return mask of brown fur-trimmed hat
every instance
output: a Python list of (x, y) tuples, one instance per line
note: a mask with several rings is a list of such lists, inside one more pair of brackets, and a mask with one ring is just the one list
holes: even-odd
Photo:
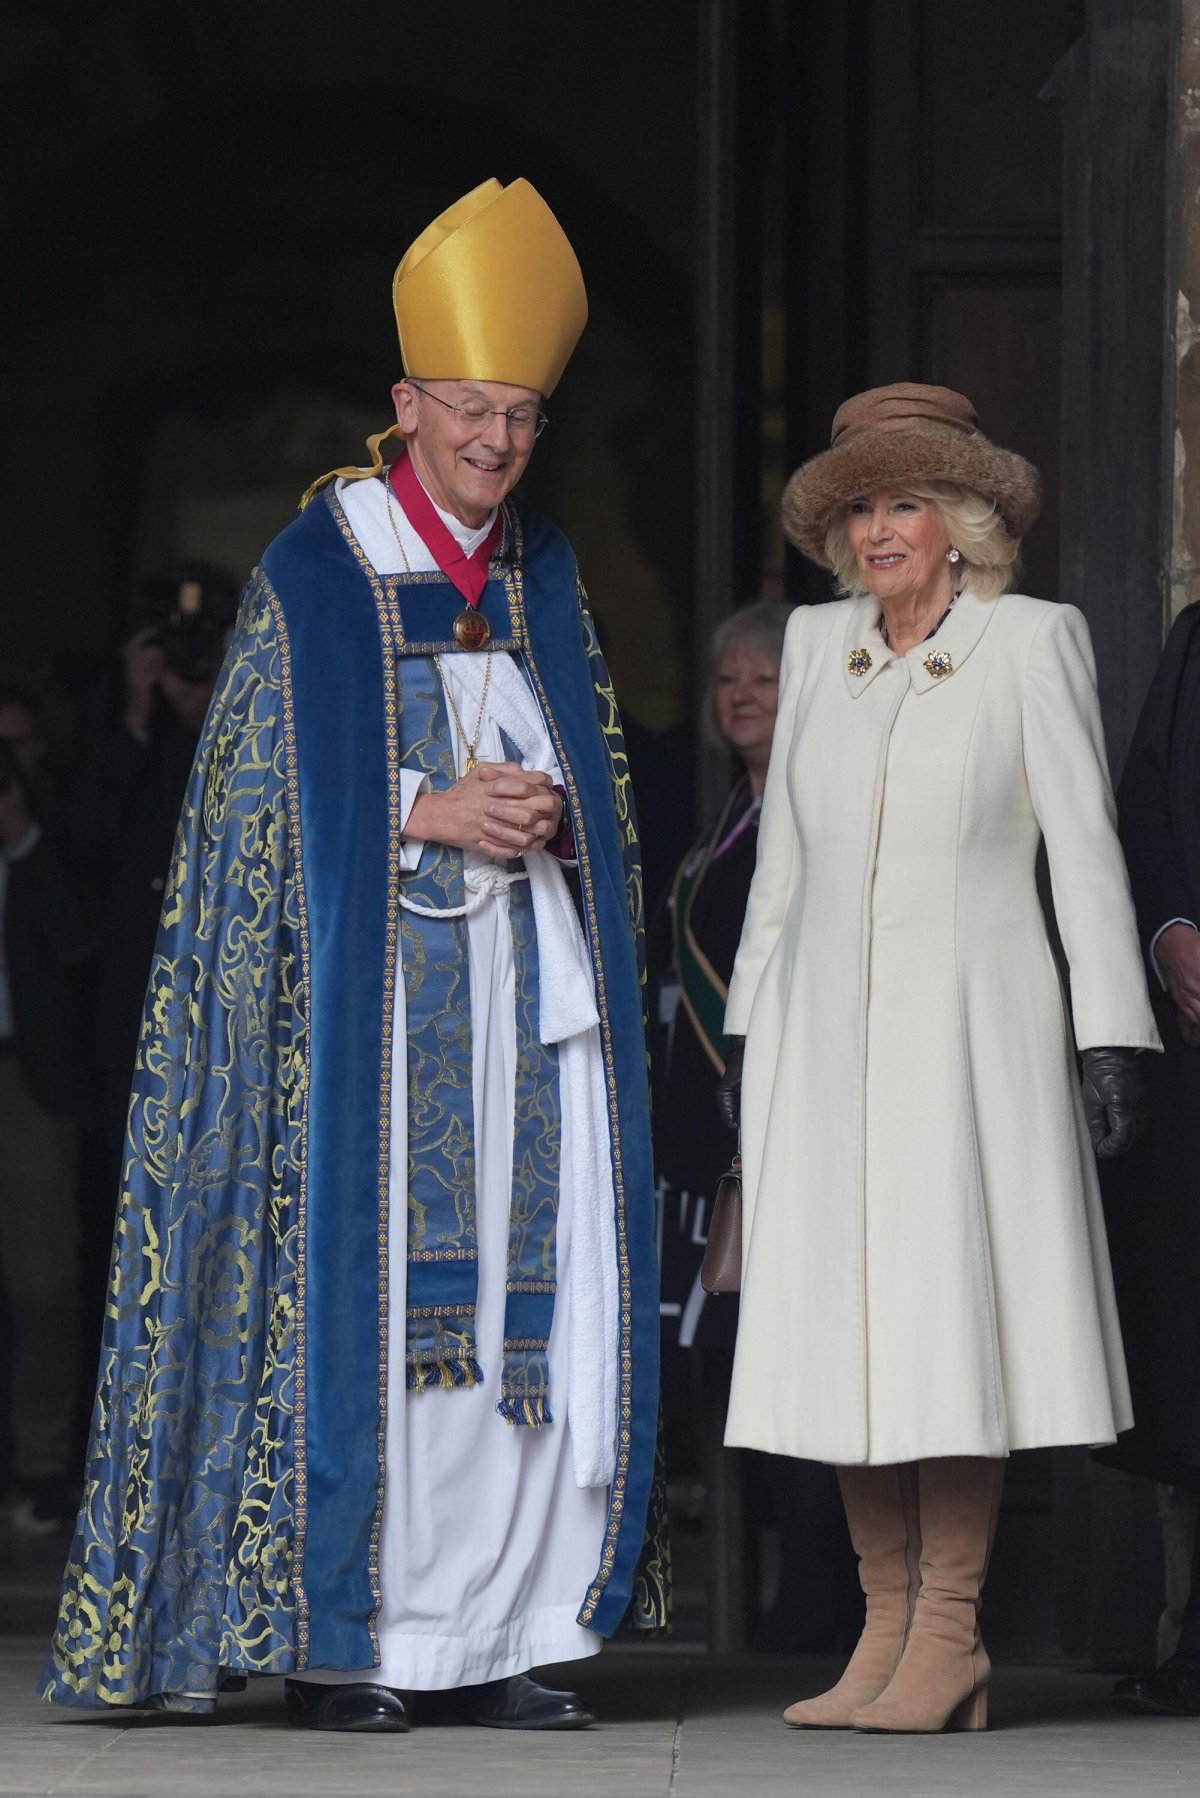
[(907, 480), (941, 480), (960, 484), (994, 501), (1011, 535), (1020, 540), (1035, 521), (1042, 505), (1039, 472), (1022, 456), (998, 447), (980, 433), (974, 408), (966, 397), (945, 387), (913, 383), (901, 383), (865, 391), (845, 401), (834, 417), (830, 449), (805, 462), (789, 479), (782, 500), (783, 529), (789, 541), (818, 564), (826, 567), (825, 536), (836, 511), (858, 494), (884, 487), (902, 486)]

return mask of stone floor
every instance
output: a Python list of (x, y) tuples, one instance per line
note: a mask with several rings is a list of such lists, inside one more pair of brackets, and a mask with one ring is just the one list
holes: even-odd
[(418, 1794), (423, 1798), (714, 1798), (737, 1794), (812, 1794), (814, 1798), (934, 1798), (941, 1793), (960, 1798), (1139, 1798), (1200, 1793), (1200, 1722), (1125, 1718), (1108, 1702), (1109, 1679), (1057, 1669), (1001, 1669), (994, 1680), (993, 1727), (986, 1735), (889, 1738), (788, 1731), (778, 1718), (785, 1702), (824, 1683), (831, 1667), (821, 1662), (749, 1657), (724, 1665), (702, 1655), (659, 1647), (616, 1649), (589, 1663), (579, 1682), (603, 1712), (602, 1726), (576, 1735), (521, 1736), (479, 1729), (429, 1728), (401, 1737), (354, 1738), (295, 1731), (284, 1727), (280, 1681), (258, 1681), (247, 1693), (225, 1699), (214, 1720), (108, 1719), (51, 1710), (32, 1695), (45, 1637), (0, 1635), (0, 1793), (141, 1795), (214, 1793), (230, 1798), (255, 1795)]
[(986, 1735), (888, 1738), (790, 1731), (779, 1720), (786, 1702), (827, 1686), (839, 1664), (766, 1655), (719, 1661), (691, 1643), (617, 1647), (558, 1676), (584, 1690), (601, 1711), (601, 1726), (579, 1734), (523, 1736), (482, 1729), (427, 1727), (401, 1737), (347, 1737), (292, 1730), (284, 1724), (281, 1680), (256, 1681), (246, 1693), (224, 1698), (213, 1720), (95, 1716), (45, 1707), (33, 1694), (52, 1624), (65, 1542), (22, 1539), (6, 1528), (0, 1512), (0, 1794), (89, 1794), (133, 1798), (202, 1794), (228, 1798), (388, 1793), (431, 1798), (738, 1798), (745, 1794), (784, 1794), (824, 1798), (1145, 1798), (1179, 1794), (1200, 1798), (1200, 1720), (1133, 1719), (1111, 1706), (1111, 1678), (1060, 1667), (1002, 1666), (992, 1682), (992, 1727)]

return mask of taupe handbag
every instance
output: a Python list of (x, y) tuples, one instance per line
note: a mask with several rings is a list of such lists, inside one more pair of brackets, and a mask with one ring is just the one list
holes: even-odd
[(716, 1189), (700, 1276), (702, 1288), (710, 1294), (737, 1293), (741, 1287), (742, 1240), (742, 1166), (740, 1146), (730, 1168), (721, 1178)]

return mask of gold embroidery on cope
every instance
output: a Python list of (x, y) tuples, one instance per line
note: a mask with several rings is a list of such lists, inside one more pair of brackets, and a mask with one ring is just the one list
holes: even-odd
[[(244, 1209), (225, 1212), (216, 1197), (194, 1240), (172, 1222), (160, 1231), (156, 1204), (129, 1188), (122, 1198), (106, 1300), (109, 1318), (140, 1321), (122, 1365), (106, 1357), (98, 1391), (94, 1441), (102, 1464), (122, 1439), (138, 1442), (133, 1461), (123, 1456), (104, 1492), (90, 1472), (89, 1511), (68, 1576), (51, 1652), (59, 1679), (116, 1706), (149, 1689), (152, 1646), (141, 1623), (153, 1567), (145, 1553), (133, 1553), (121, 1578), (112, 1579), (108, 1545), (154, 1535), (174, 1581), (193, 1580), (206, 1616), (227, 1610), (198, 1546), (213, 1491), (206, 1476), (221, 1461), (220, 1406), (193, 1417), (183, 1391), (189, 1364), (185, 1344), (193, 1330), (224, 1352), (261, 1334), (265, 1351), (235, 1514), (227, 1519), (234, 1556), (220, 1577), (234, 1581), (220, 1645), (222, 1663), (246, 1671), (281, 1672), (308, 1637), (299, 1555), (306, 1512), (303, 1411), (305, 1116), (308, 1082), (308, 988), (301, 873), (295, 837), (296, 767), (287, 640), (277, 600), (258, 570), (243, 602), (227, 665), (197, 751), (203, 790), (189, 789), (164, 900), (163, 926), (150, 975), (154, 1000), (143, 1021), (124, 1152), (160, 1193), (177, 1181), (181, 1118), (210, 1098), (214, 1119), (193, 1152), (198, 1167), (234, 1140), (224, 1073), (235, 1057), (246, 1070), (245, 1114), (259, 1134), (238, 1164)], [(245, 903), (234, 943), (210, 898), (225, 856), (237, 866)], [(190, 1489), (165, 1521), (163, 1484), (187, 1469)], [(269, 1242), (275, 1271), (264, 1287), (254, 1271)], [(177, 1316), (164, 1317), (161, 1300), (168, 1291), (184, 1301)], [(281, 1126), (271, 1153), (265, 1154), (267, 1114)], [(201, 963), (194, 952), (198, 935), (215, 951)], [(152, 1434), (156, 1461), (152, 1480), (144, 1463)]]
[(400, 799), (396, 635), (399, 623), (394, 584), (383, 590), (341, 513), (344, 532), (372, 581), (383, 651), (388, 823), (388, 867), (379, 1102), (378, 1225), (377, 1238), (379, 1298), (379, 1423), (377, 1445), (379, 1479), (369, 1547), (369, 1574), (374, 1607), (369, 1623), (372, 1646), (378, 1655), (377, 1623), (382, 1601), (378, 1562), (386, 1484), (386, 1445), (389, 1301), (389, 1193), (393, 1016), (398, 948), (400, 848)]
[[(297, 1211), (294, 1410), (293, 1415), (294, 1470), (294, 1528), (292, 1584), (296, 1604), (298, 1669), (307, 1665), (310, 1636), (310, 1610), (303, 1576), (307, 1528), (307, 1395), (306, 1364), (308, 1110), (306, 1102), (301, 1108)], [(266, 600), (275, 624), (280, 660), (287, 824), (293, 871), (302, 966), (293, 989), (293, 1007), (303, 1022), (303, 1079), (307, 1090), (307, 1027), (310, 986), (310, 944), (300, 824), (298, 761), (290, 642), (280, 601), (263, 574), (262, 579)]]

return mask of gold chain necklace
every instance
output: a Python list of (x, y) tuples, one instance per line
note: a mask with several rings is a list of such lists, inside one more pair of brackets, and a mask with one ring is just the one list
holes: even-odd
[(443, 685), (446, 699), (460, 740), (465, 750), (465, 772), (469, 775), (476, 767), (476, 752), (484, 719), (492, 669), (492, 653), (489, 645), (483, 684), (473, 737), (468, 740), (454, 697), (446, 680), (440, 655), (435, 654), (433, 658)]
[[(465, 773), (469, 775), (477, 765), (477, 749), (483, 725), (492, 672), (492, 645), (488, 642), (484, 680), (473, 735), (468, 739), (458, 708), (446, 679), (441, 656), (435, 653), (433, 657), (457, 733), (465, 752)], [(412, 571), (395, 515), (390, 481), (385, 474), (384, 485), (389, 519), (407, 574)]]

